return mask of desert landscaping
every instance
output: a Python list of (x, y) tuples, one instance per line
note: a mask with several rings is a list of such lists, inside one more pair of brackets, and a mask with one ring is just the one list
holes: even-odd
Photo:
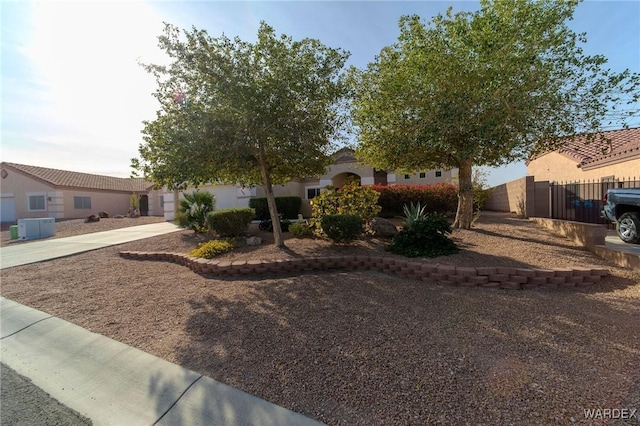
[[(486, 213), (472, 230), (456, 230), (452, 237), (461, 250), (458, 254), (419, 261), (432, 264), (477, 267), (566, 268), (590, 266), (608, 269), (610, 274), (592, 286), (564, 289), (509, 290), (444, 286), (373, 271), (341, 271), (217, 277), (197, 274), (183, 266), (167, 262), (121, 258), (120, 251), (161, 251), (187, 253), (207, 238), (186, 230), (47, 262), (1, 270), (2, 296), (48, 313), (206, 375), (327, 424), (596, 424), (584, 416), (584, 409), (640, 407), (640, 275), (607, 262), (524, 219), (507, 214)], [(367, 237), (350, 246), (337, 246), (327, 241), (286, 236), (286, 251), (270, 246), (270, 235), (252, 226), (249, 232), (264, 239), (258, 248), (243, 245), (221, 257), (232, 260), (271, 259), (342, 254), (384, 254), (386, 240)], [(88, 224), (77, 221), (59, 222), (56, 237), (146, 223), (160, 218), (110, 219)], [(4, 230), (1, 244), (30, 244), (10, 242)]]

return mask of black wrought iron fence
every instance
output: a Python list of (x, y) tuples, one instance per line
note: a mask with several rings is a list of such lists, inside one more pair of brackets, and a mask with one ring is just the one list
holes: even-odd
[(559, 183), (554, 181), (550, 185), (551, 217), (555, 219), (567, 220), (590, 223), (610, 224), (609, 222), (600, 216), (603, 205), (603, 197), (607, 190), (611, 188), (640, 188), (640, 178), (634, 178), (608, 179), (603, 179), (596, 181), (568, 182)]

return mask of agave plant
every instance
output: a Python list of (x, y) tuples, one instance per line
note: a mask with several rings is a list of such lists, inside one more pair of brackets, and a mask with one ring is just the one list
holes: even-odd
[(428, 214), (425, 213), (426, 205), (422, 207), (419, 201), (415, 204), (411, 201), (410, 205), (404, 204), (403, 209), (406, 220), (406, 227), (409, 228), (417, 221), (424, 220)]
[(190, 228), (196, 232), (203, 233), (207, 231), (207, 214), (215, 209), (215, 197), (212, 193), (205, 191), (195, 191), (191, 193), (184, 193), (182, 198), (179, 203), (178, 213), (176, 216), (176, 221), (179, 226)]

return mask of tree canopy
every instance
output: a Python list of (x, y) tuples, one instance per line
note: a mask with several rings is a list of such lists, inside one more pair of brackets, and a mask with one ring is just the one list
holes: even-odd
[(351, 69), (356, 94), (353, 104), (353, 118), (359, 130), (359, 156), (375, 167), (410, 171), (439, 167), (458, 168), (460, 185), (458, 210), (454, 227), (470, 228), (472, 216), (472, 166), (497, 166), (527, 158), (533, 154), (558, 147), (564, 137), (586, 132), (594, 139), (604, 125), (623, 124), (627, 118), (638, 114), (640, 75), (626, 71), (616, 74), (605, 67), (606, 57), (585, 55), (580, 45), (586, 41), (586, 34), (576, 34), (567, 25), (579, 2), (571, 0), (482, 0), (480, 11), (438, 14), (426, 26), (418, 16), (404, 16), (399, 20), (400, 35), (396, 43), (383, 49), (378, 57), (364, 70)]
[(183, 31), (167, 23), (158, 43), (171, 59), (170, 65), (146, 64), (145, 68), (157, 78), (156, 96), (161, 106), (154, 121), (144, 122), (144, 142), (139, 147), (140, 159), (132, 159), (132, 166), (157, 185), (177, 189), (209, 183), (260, 184), (265, 188), (274, 228), (277, 246), (283, 245), (272, 189), (272, 183), (284, 183), (296, 177), (318, 175), (324, 172), (333, 143), (341, 137), (346, 121), (344, 103), (347, 90), (343, 69), (349, 54), (339, 49), (330, 48), (313, 39), (293, 40), (285, 35), (277, 36), (273, 28), (262, 21), (255, 44), (223, 36), (214, 39), (203, 30)]

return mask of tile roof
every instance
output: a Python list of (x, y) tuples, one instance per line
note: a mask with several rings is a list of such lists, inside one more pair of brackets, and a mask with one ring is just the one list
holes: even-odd
[(631, 155), (640, 155), (640, 128), (634, 128), (606, 131), (602, 134), (610, 141), (601, 141), (598, 139), (586, 144), (586, 136), (579, 136), (569, 139), (566, 144), (557, 151), (577, 161), (581, 167), (596, 162), (600, 162), (604, 160), (614, 160), (618, 157), (627, 157)]
[(4, 162), (2, 162), (0, 166), (9, 170), (13, 169), (27, 175), (56, 187), (80, 188), (102, 190), (124, 192), (140, 192), (150, 190), (153, 184), (141, 178), (122, 178), (100, 175), (69, 171), (41, 167)]

